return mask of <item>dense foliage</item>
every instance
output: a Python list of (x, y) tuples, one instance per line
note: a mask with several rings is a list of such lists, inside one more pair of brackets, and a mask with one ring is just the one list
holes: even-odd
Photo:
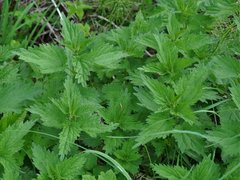
[[(70, 180), (81, 179), (85, 180), (160, 179), (177, 180), (181, 179), (202, 180), (237, 180), (240, 176), (240, 18), (240, 2), (235, 0), (182, 0), (134, 1), (102, 0), (97, 3), (59, 1), (60, 5), (55, 3), (48, 8), (38, 12), (42, 4), (34, 2), (26, 5), (20, 1), (14, 5), (5, 0), (1, 2), (0, 31), (0, 176), (2, 180), (35, 179)], [(44, 34), (47, 26), (50, 30), (47, 40)], [(102, 21), (109, 26), (100, 28)]]

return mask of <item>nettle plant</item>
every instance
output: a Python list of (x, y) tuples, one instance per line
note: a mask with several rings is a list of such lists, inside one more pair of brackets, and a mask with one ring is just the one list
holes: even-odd
[(239, 32), (240, 28), (239, 3), (232, 0), (205, 1), (187, 0), (170, 1), (159, 0), (157, 4), (159, 12), (146, 17), (140, 12), (129, 26), (116, 29), (96, 35), (89, 33), (83, 24), (74, 23), (65, 17), (61, 18), (62, 38), (59, 44), (47, 44), (10, 51), (14, 56), (18, 56), (19, 60), (5, 58), (0, 67), (0, 110), (1, 114), (0, 127), (0, 174), (2, 179), (10, 180), (19, 179), (73, 179), (94, 180), (139, 179), (143, 178), (148, 179), (238, 179), (240, 175), (240, 89)]

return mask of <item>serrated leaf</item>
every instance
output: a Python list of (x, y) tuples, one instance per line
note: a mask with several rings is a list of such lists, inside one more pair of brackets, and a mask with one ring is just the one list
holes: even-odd
[(0, 84), (9, 83), (13, 81), (16, 81), (19, 77), (18, 70), (19, 72), (18, 66), (17, 66), (13, 64), (4, 64), (0, 66)]
[(148, 118), (148, 124), (146, 125), (145, 126), (136, 139), (137, 143), (135, 146), (136, 147), (140, 145), (145, 144), (150, 141), (157, 138), (164, 138), (169, 135), (168, 131), (172, 130), (175, 124), (175, 122), (173, 119), (166, 115), (162, 113), (157, 113), (150, 115)]
[(59, 162), (57, 168), (61, 173), (61, 178), (66, 179), (73, 179), (77, 177), (82, 173), (81, 171), (84, 166), (84, 165), (86, 161), (85, 157), (81, 154), (77, 154), (69, 158)]
[(104, 109), (100, 109), (99, 112), (100, 114), (104, 119), (107, 123), (113, 123), (117, 125), (124, 131), (131, 130), (139, 129), (139, 128), (143, 124), (137, 120), (133, 114), (132, 105), (132, 98), (130, 93), (129, 93), (127, 88), (123, 89), (119, 83), (113, 83), (115, 82), (112, 83), (104, 86), (103, 91), (105, 96), (108, 101), (108, 107)]
[(222, 19), (226, 18), (238, 11), (238, 2), (234, 0), (227, 0), (229, 1), (221, 0), (214, 0), (209, 2), (211, 2), (207, 8), (206, 14), (209, 15), (216, 17), (214, 18)]
[(160, 81), (144, 77), (143, 79), (143, 83), (150, 89), (154, 97), (155, 102), (160, 105), (159, 109), (161, 109), (163, 111), (167, 109), (170, 109), (173, 104), (176, 100), (176, 97), (174, 92), (173, 89), (170, 88), (172, 87), (166, 86), (162, 83)]
[(177, 83), (174, 87), (174, 89), (177, 95), (180, 96), (180, 100), (186, 104), (192, 105), (198, 101), (201, 97), (203, 92), (203, 83), (207, 77), (208, 73), (208, 69), (206, 68), (201, 68), (197, 69), (187, 76), (183, 76)]
[(15, 123), (23, 122), (26, 117), (26, 112), (24, 112), (20, 114), (12, 113), (4, 113), (0, 120), (0, 132), (5, 130), (8, 126), (13, 125)]
[[(204, 149), (205, 144), (204, 139), (201, 138), (193, 135), (187, 134), (173, 134), (174, 139), (175, 138), (179, 148), (180, 149), (182, 153), (186, 153), (186, 154), (191, 151), (193, 151), (195, 154), (203, 156), (205, 155), (205, 147)], [(198, 126), (194, 127), (190, 126), (190, 125), (185, 123), (185, 124), (182, 125), (178, 127), (175, 128), (177, 129), (184, 130), (196, 132), (200, 132), (201, 134), (201, 127)]]
[(235, 59), (231, 58), (232, 57), (220, 56), (218, 56), (213, 59), (214, 64), (214, 68), (213, 70), (215, 74), (218, 79), (236, 78), (238, 78), (240, 75), (240, 62)]
[(81, 170), (85, 162), (85, 158), (81, 155), (77, 154), (67, 159), (60, 160), (55, 152), (51, 152), (42, 147), (38, 145), (34, 144), (32, 149), (33, 153), (33, 162), (34, 164), (40, 172), (38, 176), (38, 179), (46, 179), (50, 178), (50, 179), (54, 178), (61, 179), (74, 179), (81, 175)]
[(108, 170), (107, 172), (101, 172), (99, 176), (98, 175), (98, 180), (107, 180), (105, 179), (112, 180), (117, 180), (116, 176), (112, 170)]
[(240, 139), (239, 135), (240, 129), (240, 121), (222, 121), (221, 124), (221, 126), (219, 126), (215, 129), (213, 131), (209, 131), (209, 135), (208, 140), (215, 143), (221, 147), (223, 152), (225, 156), (239, 156), (240, 152)]
[(17, 55), (19, 55), (21, 60), (26, 61), (24, 62), (35, 64), (43, 74), (47, 74), (52, 73), (64, 71), (66, 67), (67, 58), (63, 49), (57, 46), (49, 44), (46, 44), (42, 45), (38, 46), (40, 47), (29, 48), (28, 50), (24, 49), (19, 50), (19, 52), (17, 52)]
[(210, 177), (213, 180), (218, 180), (219, 176), (219, 169), (218, 165), (215, 164), (210, 158), (211, 157), (206, 157), (208, 158), (205, 158), (192, 170), (191, 177), (190, 179), (195, 180), (199, 180), (197, 179), (201, 178), (201, 180), (209, 180)]
[(187, 178), (187, 177), (189, 173), (187, 169), (183, 167), (179, 166), (174, 166), (174, 167), (163, 165), (153, 165), (153, 170), (162, 177), (166, 178), (170, 180), (176, 180), (183, 179)]
[(195, 50), (200, 48), (206, 45), (210, 44), (214, 42), (207, 34), (192, 34), (186, 33), (186, 35), (181, 37), (181, 39), (176, 42), (176, 44), (179, 49), (187, 51), (188, 50)]
[(60, 109), (59, 109), (53, 104), (48, 103), (44, 104), (36, 104), (30, 107), (29, 111), (34, 114), (36, 114), (40, 116), (44, 126), (57, 128), (59, 129), (63, 127), (64, 122), (67, 118), (65, 114), (62, 113)]
[(136, 93), (133, 94), (138, 98), (139, 102), (140, 100), (140, 105), (147, 108), (148, 109), (152, 111), (157, 111), (158, 107), (158, 105), (153, 101), (152, 100), (153, 97), (144, 89), (142, 88), (138, 88), (137, 90), (136, 88)]
[(107, 68), (113, 69), (117, 68), (120, 61), (124, 58), (128, 56), (128, 54), (123, 52), (117, 48), (111, 45), (112, 44), (105, 43), (101, 41), (97, 41), (94, 45), (89, 53), (86, 53), (81, 56), (80, 57), (81, 60), (84, 61), (88, 62), (89, 61), (95, 65)]
[(33, 100), (34, 100), (35, 97), (40, 94), (41, 91), (40, 90), (38, 87), (34, 86), (31, 84), (19, 81), (17, 81), (15, 82), (10, 84), (2, 85), (1, 89), (0, 90), (0, 112), (16, 112), (22, 109), (27, 102)]
[(85, 39), (83, 30), (81, 24), (75, 24), (68, 19), (69, 18), (64, 17), (61, 21), (62, 28), (62, 32), (61, 33), (63, 37), (63, 43), (66, 47), (70, 49), (74, 52), (79, 52), (86, 43), (87, 40)]
[(71, 146), (80, 134), (81, 130), (85, 132), (91, 136), (94, 137), (101, 133), (110, 132), (117, 127), (115, 124), (111, 123), (108, 125), (101, 123), (101, 119), (97, 112), (101, 106), (94, 101), (90, 101), (82, 96), (78, 87), (69, 79), (64, 83), (65, 89), (60, 99), (52, 99), (51, 103), (41, 104), (37, 104), (33, 106), (29, 109), (29, 111), (40, 116), (44, 126), (53, 127), (61, 130), (60, 135), (59, 153), (62, 158), (69, 153)]
[(240, 84), (235, 86), (234, 86), (230, 88), (232, 98), (234, 102), (240, 111)]
[(1, 136), (0, 143), (0, 162), (4, 168), (3, 178), (4, 177), (13, 177), (13, 179), (18, 179), (19, 173), (19, 166), (16, 160), (15, 154), (22, 149), (24, 141), (23, 139), (24, 137), (29, 131), (34, 124), (34, 122), (28, 121), (29, 122), (21, 123), (23, 122), (12, 124), (14, 125), (10, 126), (2, 132), (1, 131), (0, 138)]
[(0, 63), (2, 61), (6, 61), (7, 60), (13, 56), (12, 53), (12, 48), (10, 46), (4, 45), (0, 45)]
[(122, 139), (113, 138), (105, 137), (104, 140), (104, 146), (103, 148), (107, 154), (113, 154), (111, 153), (115, 152), (115, 150), (121, 146), (123, 142)]
[(65, 123), (61, 132), (59, 136), (60, 140), (59, 141), (59, 153), (62, 159), (63, 159), (65, 155), (67, 155), (70, 151), (72, 146), (76, 139), (80, 136), (81, 128), (79, 127), (79, 123), (75, 122), (71, 123)]
[(127, 170), (133, 174), (137, 173), (139, 168), (139, 166), (141, 162), (141, 156), (138, 152), (138, 150), (137, 148), (133, 149), (134, 141), (129, 141), (123, 142), (122, 147), (114, 152), (114, 154), (117, 158), (120, 164)]

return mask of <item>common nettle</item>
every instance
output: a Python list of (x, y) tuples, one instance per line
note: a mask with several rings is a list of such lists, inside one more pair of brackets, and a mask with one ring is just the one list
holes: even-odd
[(138, 12), (135, 19), (129, 26), (121, 27), (97, 34), (89, 31), (84, 24), (74, 22), (63, 15), (61, 21), (61, 38), (58, 43), (49, 43), (26, 47), (14, 47), (1, 43), (0, 48), (0, 171), (0, 178), (5, 180), (24, 179), (54, 180), (69, 179), (97, 180), (136, 179), (192, 179), (196, 180), (238, 179), (240, 175), (240, 68), (239, 53), (240, 7), (238, 2), (233, 0), (176, 0), (172, 1), (160, 0), (151, 5), (154, 9), (152, 14), (143, 10)]

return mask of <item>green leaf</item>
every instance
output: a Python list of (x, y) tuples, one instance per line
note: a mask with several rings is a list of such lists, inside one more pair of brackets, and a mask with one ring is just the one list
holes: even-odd
[(66, 3), (68, 11), (68, 16), (70, 16), (70, 17), (74, 15), (75, 14), (77, 15), (80, 20), (81, 20), (84, 14), (84, 10), (92, 9), (90, 8), (92, 7), (85, 4), (82, 2), (73, 2), (75, 3), (68, 1)]
[(74, 52), (79, 52), (83, 47), (86, 43), (86, 41), (83, 29), (82, 28), (81, 24), (75, 24), (69, 20), (65, 17), (61, 20), (62, 30), (62, 32), (61, 33), (63, 37), (63, 42), (64, 46), (68, 48)]
[(101, 106), (94, 101), (92, 102), (82, 96), (79, 89), (76, 84), (75, 84), (70, 80), (66, 80), (65, 85), (64, 83), (65, 89), (60, 99), (52, 99), (51, 103), (41, 104), (36, 104), (30, 108), (30, 112), (34, 113), (39, 115), (45, 126), (52, 127), (59, 129), (61, 129), (60, 136), (59, 153), (62, 158), (69, 153), (71, 146), (80, 134), (82, 130), (91, 136), (94, 137), (101, 133), (110, 132), (116, 127), (113, 123), (109, 123), (109, 125), (106, 125), (100, 122), (101, 117), (97, 113)]
[(100, 109), (99, 112), (100, 114), (104, 119), (107, 123), (113, 123), (118, 124), (118, 128), (119, 126), (123, 131), (139, 129), (140, 128), (142, 124), (136, 118), (133, 114), (133, 101), (130, 93), (129, 93), (127, 87), (126, 89), (122, 88), (122, 85), (116, 82), (103, 86), (103, 92), (105, 96), (105, 97), (108, 101), (108, 107), (104, 109)]
[(119, 162), (125, 169), (134, 174), (138, 172), (139, 166), (141, 162), (141, 156), (138, 152), (138, 150), (137, 148), (133, 149), (134, 141), (127, 141), (123, 143), (122, 148), (115, 151), (114, 154), (117, 158)]
[(0, 132), (5, 130), (8, 126), (13, 125), (15, 123), (23, 122), (26, 117), (26, 112), (24, 112), (20, 114), (12, 113), (4, 113), (0, 120)]
[(158, 107), (158, 105), (153, 101), (152, 100), (153, 97), (152, 97), (150, 93), (148, 93), (145, 89), (141, 88), (136, 89), (138, 88), (134, 89), (136, 90), (136, 94), (135, 92), (134, 94), (138, 99), (140, 102), (139, 104), (142, 106), (147, 108), (148, 109), (152, 111), (157, 111)]
[(209, 158), (211, 157), (206, 157), (192, 170), (191, 177), (190, 179), (194, 180), (198, 180), (199, 178), (203, 180), (207, 180), (211, 179), (214, 180), (218, 180), (219, 178), (220, 170), (218, 166)]
[(58, 171), (61, 172), (61, 178), (66, 179), (73, 179), (77, 177), (82, 174), (82, 170), (86, 161), (86, 159), (82, 154), (78, 154), (59, 162), (57, 168)]
[(60, 139), (59, 144), (59, 153), (62, 159), (63, 159), (65, 155), (67, 155), (71, 150), (71, 146), (72, 148), (73, 144), (77, 139), (80, 136), (81, 128), (77, 122), (72, 122), (74, 123), (65, 123), (61, 132), (59, 136)]
[(161, 111), (165, 111), (165, 110), (173, 108), (174, 104), (176, 100), (176, 97), (174, 92), (173, 89), (170, 88), (172, 87), (166, 86), (161, 82), (157, 80), (152, 79), (145, 77), (143, 79), (143, 83), (150, 89), (154, 97), (155, 102), (160, 105), (159, 108)]
[(219, 116), (220, 116), (222, 121), (230, 122), (233, 121), (239, 121), (240, 119), (240, 112), (239, 110), (233, 101), (228, 101), (230, 102), (227, 102), (223, 104), (219, 107)]
[(2, 45), (0, 45), (0, 63), (2, 61), (6, 61), (10, 58), (12, 57), (12, 51), (11, 53), (12, 49), (10, 46)]
[[(177, 142), (178, 146), (182, 153), (186, 153), (186, 154), (194, 152), (195, 156), (196, 155), (204, 156), (205, 154), (205, 147), (204, 149), (205, 144), (204, 139), (201, 138), (193, 135), (187, 134), (173, 134), (174, 137)], [(186, 123), (178, 127), (175, 128), (179, 130), (184, 130), (198, 132), (202, 133), (201, 127), (197, 126), (195, 126), (193, 127)]]
[(153, 170), (162, 177), (166, 178), (170, 180), (176, 180), (183, 179), (187, 178), (189, 173), (188, 170), (183, 167), (179, 166), (174, 166), (174, 167), (163, 165), (153, 165)]
[(240, 111), (240, 84), (235, 86), (234, 86), (230, 88), (232, 98), (234, 102)]
[(212, 131), (209, 131), (209, 135), (208, 140), (215, 143), (219, 146), (221, 147), (222, 151), (224, 156), (239, 156), (240, 154), (240, 138), (239, 134), (240, 130), (240, 121), (233, 121), (225, 120), (221, 120), (221, 125)]
[(53, 73), (57, 72), (64, 71), (66, 67), (67, 58), (63, 49), (57, 46), (49, 44), (45, 44), (47, 45), (40, 45), (39, 47), (29, 48), (28, 50), (24, 49), (18, 50), (20, 51), (16, 54), (20, 56), (20, 59), (26, 62), (31, 63), (37, 66), (42, 73), (45, 74)]
[(124, 58), (128, 56), (128, 54), (123, 52), (117, 48), (113, 46), (112, 45), (99, 40), (100, 41), (96, 41), (91, 48), (90, 52), (84, 54), (79, 57), (81, 60), (82, 61), (90, 62), (98, 66), (112, 69), (116, 69), (119, 65), (118, 65), (120, 61)]
[(177, 83), (174, 87), (174, 89), (176, 93), (180, 98), (179, 97), (180, 101), (181, 101), (189, 105), (192, 105), (196, 103), (201, 97), (203, 93), (203, 83), (207, 77), (208, 75), (208, 69), (206, 68), (199, 68), (194, 71), (187, 76), (183, 76)]
[(37, 86), (33, 86), (32, 84), (19, 81), (17, 81), (12, 83), (4, 85), (0, 85), (2, 86), (0, 90), (0, 112), (17, 112), (21, 110), (22, 110), (23, 107), (26, 106), (27, 102), (30, 101), (34, 100), (35, 97), (41, 93), (39, 92), (41, 92)]
[(169, 135), (168, 131), (173, 129), (173, 128), (176, 123), (174, 120), (165, 114), (161, 113), (157, 113), (150, 115), (147, 120), (148, 120), (148, 124), (146, 125), (145, 126), (136, 139), (137, 143), (135, 146), (136, 147), (140, 145), (145, 144), (150, 141), (157, 138), (165, 138)]
[(214, 63), (213, 70), (217, 79), (223, 79), (234, 78), (238, 78), (240, 75), (240, 62), (235, 59), (231, 58), (232, 57), (220, 56), (216, 56), (213, 61)]
[(236, 13), (239, 9), (238, 2), (234, 0), (226, 0), (228, 1), (222, 0), (214, 0), (209, 2), (211, 2), (207, 8), (206, 14), (209, 15), (216, 17), (218, 19), (223, 19), (228, 17)]
[(226, 178), (230, 180), (237, 180), (240, 175), (240, 163), (239, 158), (237, 158), (229, 160), (231, 161), (228, 165), (224, 174), (221, 178), (222, 179)]
[(20, 151), (23, 147), (24, 140), (23, 139), (32, 127), (34, 124), (34, 122), (28, 121), (29, 122), (21, 123), (23, 122), (12, 124), (14, 125), (10, 126), (2, 132), (1, 131), (0, 138), (0, 163), (4, 168), (4, 172), (3, 177), (14, 177), (15, 180), (18, 176), (19, 174), (19, 166), (16, 160), (16, 153)]
[(61, 110), (57, 108), (54, 104), (47, 103), (45, 104), (36, 104), (30, 107), (29, 111), (34, 114), (36, 114), (40, 116), (44, 126), (58, 128), (58, 129), (62, 128), (64, 123), (67, 118), (67, 116), (61, 112)]
[(198, 180), (199, 178), (204, 180), (208, 180), (210, 178), (214, 180), (217, 180), (219, 176), (219, 167), (209, 158), (211, 157), (205, 157), (195, 168), (194, 166), (191, 170), (187, 170), (186, 168), (180, 166), (176, 166), (158, 165), (153, 165), (153, 170), (158, 174), (161, 176), (170, 180), (187, 179)]
[(8, 64), (4, 64), (0, 66), (0, 83), (1, 85), (5, 83), (9, 83), (17, 80), (18, 78), (19, 80), (19, 73), (18, 75), (19, 67), (14, 64), (10, 64), (10, 63)]
[(82, 178), (84, 180), (95, 180), (97, 179), (93, 176), (89, 175), (83, 175)]
[(181, 37), (181, 39), (176, 42), (177, 47), (182, 50), (186, 51), (191, 50), (195, 50), (200, 48), (206, 45), (212, 44), (213, 42), (209, 35), (205, 34), (191, 34), (187, 33)]
[(116, 176), (112, 170), (108, 170), (107, 172), (101, 172), (99, 176), (98, 175), (98, 180), (107, 180), (105, 179), (112, 180), (117, 180)]
[(107, 137), (103, 138), (104, 140), (104, 146), (103, 148), (107, 154), (113, 154), (111, 153), (115, 152), (116, 149), (121, 146), (123, 142), (122, 139), (112, 138)]
[(67, 159), (60, 160), (55, 152), (51, 152), (38, 145), (34, 144), (32, 149), (33, 153), (33, 162), (34, 164), (40, 172), (38, 179), (53, 179), (74, 179), (81, 175), (81, 170), (86, 160), (85, 159), (82, 154), (77, 154)]
[(169, 17), (167, 27), (168, 32), (170, 36), (174, 39), (175, 39), (180, 35), (181, 31), (180, 32), (181, 24), (182, 23), (179, 23), (175, 15), (176, 14), (170, 14)]
[(33, 154), (33, 163), (35, 166), (40, 172), (40, 174), (45, 174), (50, 173), (51, 169), (49, 168), (53, 168), (59, 161), (56, 153), (55, 155), (54, 153), (44, 149), (44, 148), (36, 144), (33, 144), (32, 150)]

